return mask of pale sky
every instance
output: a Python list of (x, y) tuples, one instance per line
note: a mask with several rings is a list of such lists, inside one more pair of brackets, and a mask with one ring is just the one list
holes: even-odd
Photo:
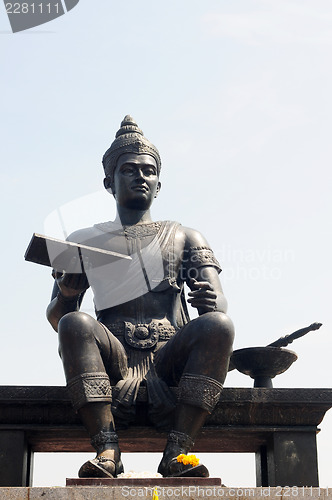
[[(1, 108), (1, 157), (3, 250), (2, 321), (3, 343), (0, 356), (0, 378), (3, 385), (64, 385), (64, 378), (57, 352), (57, 337), (44, 317), (53, 284), (49, 269), (24, 261), (23, 256), (33, 232), (45, 233), (49, 229), (50, 214), (61, 207), (66, 212), (65, 225), (71, 230), (114, 218), (114, 201), (102, 188), (101, 157), (111, 143), (123, 117), (129, 113), (158, 148), (162, 158), (162, 190), (153, 208), (155, 220), (173, 219), (203, 232), (224, 268), (221, 278), (236, 331), (235, 348), (265, 345), (286, 334), (317, 321), (324, 326), (289, 346), (300, 356), (289, 370), (274, 380), (274, 387), (331, 387), (331, 225), (332, 5), (328, 0), (205, 0), (119, 2), (82, 0), (71, 12), (45, 25), (12, 35), (4, 7), (0, 6)], [(220, 455), (205, 459), (212, 475), (219, 475), (227, 486), (249, 486), (255, 484), (253, 456), (246, 456), (239, 471), (240, 457)], [(330, 485), (329, 456), (332, 445), (332, 410), (321, 423), (318, 441), (321, 486)], [(49, 475), (36, 458), (36, 485), (62, 485), (65, 476), (75, 475), (80, 464), (57, 464), (58, 476)], [(234, 371), (228, 375), (226, 386), (252, 387), (252, 379)]]

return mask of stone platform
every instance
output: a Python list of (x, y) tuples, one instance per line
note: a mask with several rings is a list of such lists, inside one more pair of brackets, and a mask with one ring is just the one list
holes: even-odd
[[(208, 486), (200, 486), (191, 485), (183, 488), (170, 486), (158, 489), (159, 500), (167, 499), (172, 500), (186, 499), (195, 500), (201, 500), (207, 498), (213, 500), (223, 498), (229, 500), (262, 500), (266, 499), (277, 500), (290, 500), (295, 498), (309, 500), (330, 500), (332, 497), (332, 489), (323, 488), (289, 487), (263, 487), (251, 488), (241, 487), (227, 488)], [(139, 487), (131, 488), (127, 486), (116, 486), (112, 487), (102, 486), (97, 487), (91, 486), (84, 487), (46, 487), (42, 488), (16, 487), (12, 487), (0, 488), (0, 496), (1, 500), (110, 500), (134, 500), (142, 498), (152, 499), (153, 491), (153, 485), (149, 488), (145, 487)]]
[[(256, 453), (256, 486), (285, 486), (291, 484), (300, 487), (319, 487), (316, 438), (318, 426), (332, 405), (332, 389), (322, 389), (230, 388), (225, 388), (216, 407), (195, 441), (195, 452), (226, 453)], [(33, 452), (94, 452), (88, 435), (71, 406), (65, 387), (29, 386), (1, 386), (0, 394), (0, 487), (29, 487), (32, 483)], [(167, 438), (165, 433), (157, 432), (148, 420), (146, 388), (141, 388), (138, 394), (135, 425), (127, 429), (118, 429), (122, 452), (162, 452)], [(178, 391), (173, 387), (175, 396)]]
[(66, 478), (66, 486), (106, 486), (111, 487), (120, 486), (120, 487), (124, 486), (132, 488), (139, 487), (144, 487), (148, 488), (155, 487), (188, 487), (192, 486), (203, 487), (221, 487), (222, 483), (220, 478), (214, 478), (210, 477), (206, 478), (196, 477), (182, 477), (164, 478), (121, 478), (117, 479), (105, 478)]

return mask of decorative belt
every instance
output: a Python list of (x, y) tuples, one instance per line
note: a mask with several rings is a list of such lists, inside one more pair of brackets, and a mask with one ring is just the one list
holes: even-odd
[(125, 321), (120, 323), (108, 324), (106, 325), (113, 335), (117, 336), (124, 336), (126, 343), (131, 346), (138, 349), (148, 349), (154, 347), (158, 341), (167, 341), (176, 333), (178, 329), (171, 325), (166, 325), (163, 323), (157, 321), (153, 321), (148, 324), (135, 324)]

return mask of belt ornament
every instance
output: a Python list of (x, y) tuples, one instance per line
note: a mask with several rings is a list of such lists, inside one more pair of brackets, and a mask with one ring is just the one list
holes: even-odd
[(124, 324), (124, 336), (127, 344), (135, 348), (140, 349), (148, 349), (154, 347), (158, 341), (165, 341), (170, 339), (176, 332), (176, 328), (171, 325), (165, 325), (162, 323), (154, 321), (148, 324), (139, 324), (135, 325), (129, 322), (125, 321)]

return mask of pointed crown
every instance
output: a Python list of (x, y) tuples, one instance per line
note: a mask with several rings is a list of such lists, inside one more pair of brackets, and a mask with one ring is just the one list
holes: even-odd
[(120, 129), (117, 132), (114, 140), (110, 147), (105, 153), (102, 161), (105, 173), (107, 175), (111, 176), (112, 181), (114, 178), (114, 173), (118, 158), (124, 153), (149, 154), (155, 159), (157, 165), (158, 175), (159, 175), (161, 167), (161, 161), (159, 153), (157, 149), (144, 135), (142, 130), (138, 128), (137, 124), (133, 118), (127, 114), (121, 123)]

